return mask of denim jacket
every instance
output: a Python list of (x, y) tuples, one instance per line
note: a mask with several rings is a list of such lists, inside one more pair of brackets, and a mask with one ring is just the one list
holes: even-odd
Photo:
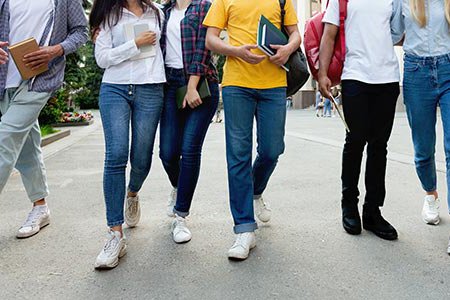
[(393, 33), (397, 38), (398, 42), (406, 33), (403, 47), (406, 54), (422, 57), (429, 57), (450, 54), (450, 28), (445, 16), (444, 0), (426, 0), (425, 5), (427, 12), (427, 22), (426, 26), (422, 28), (415, 20), (412, 16), (410, 10), (410, 0), (395, 0), (394, 10), (395, 8), (394, 19), (392, 26)]
[[(55, 45), (60, 44), (64, 50), (65, 55), (75, 52), (82, 45), (87, 41), (88, 37), (87, 20), (80, 0), (54, 0), (54, 10), (48, 24), (43, 24), (45, 27), (44, 35), (38, 43), (42, 46), (42, 41), (46, 40), (50, 32), (52, 32), (50, 39), (49, 45)], [(30, 81), (29, 90), (36, 92), (53, 92), (59, 88), (63, 83), (65, 66), (65, 56), (55, 58), (49, 64), (49, 71), (37, 76), (34, 80)], [(0, 0), (0, 41), (9, 41), (9, 31), (10, 33), (9, 22), (10, 15), (9, 10), (9, 0)], [(6, 77), (7, 76), (8, 64), (0, 65), (0, 99), (2, 99), (5, 91)]]

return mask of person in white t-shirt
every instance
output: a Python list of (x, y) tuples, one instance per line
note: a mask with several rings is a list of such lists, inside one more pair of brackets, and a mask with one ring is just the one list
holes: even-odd
[[(163, 37), (161, 45), (165, 56), (165, 62), (167, 82), (164, 105), (160, 126), (160, 157), (172, 187), (168, 203), (168, 215), (173, 217), (172, 236), (175, 243), (185, 243), (191, 241), (192, 235), (187, 225), (187, 220), (200, 173), (202, 147), (212, 119), (217, 108), (219, 100), (218, 74), (212, 59), (211, 51), (207, 50), (205, 43), (207, 28), (203, 25), (203, 21), (211, 5), (209, 0), (171, 0), (166, 3), (164, 9), (166, 20), (163, 27)], [(201, 98), (198, 89), (204, 83), (209, 85), (210, 97)], [(187, 86), (182, 104), (177, 102), (177, 90), (183, 86)]]
[[(95, 54), (97, 64), (105, 70), (101, 86), (99, 103), (106, 144), (103, 186), (106, 206), (106, 216), (109, 229), (108, 239), (95, 261), (95, 269), (109, 269), (117, 266), (121, 257), (126, 253), (126, 240), (121, 227), (125, 221), (130, 228), (138, 224), (141, 213), (138, 193), (150, 171), (155, 137), (163, 106), (163, 96), (165, 79), (163, 57), (159, 44), (164, 17), (162, 11), (149, 0), (123, 0), (119, 1), (95, 0), (90, 17), (90, 25), (98, 35), (96, 39)], [(131, 166), (129, 183), (126, 187), (126, 168), (129, 161)]]
[[(392, 130), (397, 99), (399, 95), (399, 65), (394, 51), (393, 38), (391, 31), (391, 24), (394, 14), (394, 0), (348, 0), (348, 14), (345, 23), (346, 51), (342, 81), (342, 100), (345, 117), (350, 130), (347, 134), (343, 153), (342, 174), (342, 203), (343, 227), (349, 234), (361, 234), (361, 221), (358, 208), (358, 199), (359, 195), (358, 184), (364, 148), (367, 144), (367, 156), (365, 180), (366, 192), (362, 221), (364, 229), (371, 231), (381, 238), (389, 240), (397, 240), (397, 233), (394, 227), (383, 218), (380, 211), (385, 199), (385, 176), (387, 160), (387, 145)], [(327, 75), (336, 37), (338, 33), (340, 20), (339, 9), (339, 0), (330, 0), (329, 5), (323, 20), (325, 25), (320, 54), (319, 87), (322, 95), (329, 98), (331, 91), (331, 82)]]
[[(17, 238), (27, 238), (39, 233), (42, 228), (50, 224), (50, 211), (47, 204), (47, 198), (49, 194), (46, 171), (41, 148), (41, 134), (38, 119), (41, 111), (54, 92), (62, 86), (64, 77), (65, 63), (64, 56), (77, 51), (88, 39), (88, 31), (85, 13), (80, 1), (66, 0), (55, 1), (51, 0), (0, 0), (0, 49), (0, 74), (0, 194), (5, 186), (14, 168), (20, 172), (25, 189), (29, 199), (32, 203), (33, 207), (26, 220), (17, 232)], [(22, 78), (13, 58), (9, 56), (5, 48), (27, 40), (34, 37), (40, 49), (21, 57), (15, 57), (16, 61), (23, 59), (26, 65), (32, 69), (38, 69), (47, 66), (49, 70), (29, 79)]]

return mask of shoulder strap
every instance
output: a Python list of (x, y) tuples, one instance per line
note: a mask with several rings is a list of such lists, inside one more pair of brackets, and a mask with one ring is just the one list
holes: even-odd
[(283, 30), (284, 26), (284, 21), (286, 12), (285, 9), (286, 0), (279, 0), (281, 11), (281, 27)]
[(345, 29), (345, 21), (347, 18), (347, 12), (348, 0), (339, 0), (339, 5), (340, 25), (339, 33), (340, 35), (341, 47), (342, 59), (344, 62), (345, 58), (346, 50)]

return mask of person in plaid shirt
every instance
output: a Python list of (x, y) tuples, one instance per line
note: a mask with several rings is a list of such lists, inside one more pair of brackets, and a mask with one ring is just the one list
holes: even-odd
[[(44, 163), (40, 146), (41, 140), (38, 118), (40, 112), (52, 94), (62, 85), (64, 77), (65, 61), (64, 56), (74, 52), (88, 40), (87, 20), (81, 2), (77, 0), (41, 0), (37, 1), (15, 0), (0, 0), (0, 110), (1, 114), (0, 125), (0, 194), (6, 183), (13, 169), (18, 169), (21, 174), (24, 185), (29, 198), (33, 204), (33, 208), (25, 222), (17, 233), (17, 238), (26, 238), (38, 233), (41, 228), (49, 224), (50, 214), (45, 199), (48, 195), (47, 181)], [(25, 62), (33, 69), (48, 64), (49, 70), (30, 80), (23, 80), (15, 64), (6, 51), (6, 46), (22, 42), (31, 37), (35, 38), (41, 49), (24, 57)]]
[[(164, 5), (165, 19), (161, 41), (161, 45), (165, 59), (167, 84), (166, 88), (165, 99), (160, 125), (160, 157), (173, 189), (169, 197), (168, 208), (168, 215), (174, 218), (172, 229), (173, 238), (176, 243), (184, 243), (190, 241), (192, 235), (186, 224), (186, 218), (189, 214), (191, 204), (199, 176), (202, 147), (208, 129), (217, 107), (219, 99), (219, 92), (217, 71), (212, 61), (211, 52), (206, 49), (205, 43), (207, 29), (202, 24), (211, 4), (208, 0), (171, 0)], [(197, 89), (205, 79), (209, 87), (211, 96), (201, 99)], [(176, 93), (179, 88), (187, 85), (187, 91), (181, 106), (177, 105)]]

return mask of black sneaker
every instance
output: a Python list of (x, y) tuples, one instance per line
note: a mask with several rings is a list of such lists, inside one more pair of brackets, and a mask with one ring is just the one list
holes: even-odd
[(361, 220), (359, 212), (357, 206), (352, 208), (344, 206), (343, 204), (342, 211), (342, 221), (343, 227), (347, 233), (351, 234), (352, 235), (357, 235), (361, 234), (362, 229), (361, 228)]
[(397, 240), (398, 236), (396, 229), (387, 221), (383, 217), (380, 212), (379, 208), (374, 209), (370, 209), (364, 208), (363, 215), (363, 227), (364, 229), (372, 232), (379, 237), (386, 240)]

